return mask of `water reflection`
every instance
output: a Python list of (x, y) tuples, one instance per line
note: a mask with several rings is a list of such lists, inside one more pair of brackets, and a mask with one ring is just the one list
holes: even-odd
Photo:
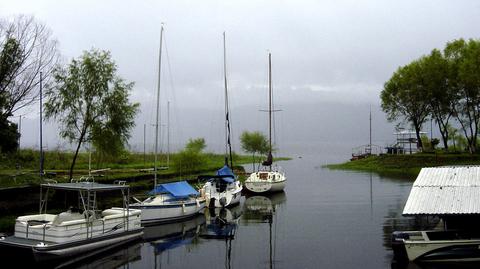
[[(81, 256), (74, 259), (71, 259), (64, 263), (57, 265), (53, 267), (43, 267), (46, 268), (54, 268), (58, 269), (63, 268), (90, 269), (88, 268), (127, 268), (129, 263), (136, 261), (141, 259), (141, 249), (142, 245), (140, 241), (136, 241), (125, 246), (109, 251), (102, 253), (99, 255), (95, 255), (95, 253), (91, 253), (86, 256)], [(37, 268), (39, 266), (34, 266)]]
[(235, 234), (238, 227), (238, 223), (242, 212), (240, 204), (234, 207), (230, 208), (212, 208), (206, 209), (205, 213), (207, 221), (205, 227), (200, 234), (201, 238), (212, 240), (225, 240), (225, 268), (232, 268), (232, 242), (235, 238)]
[(243, 220), (247, 223), (268, 223), (269, 227), (269, 268), (275, 268), (276, 238), (276, 225), (274, 232), (272, 228), (275, 219), (276, 221), (276, 211), (278, 206), (286, 202), (286, 195), (284, 191), (272, 194), (266, 196), (260, 195), (253, 196), (249, 197), (245, 200), (244, 207), (244, 216)]
[(178, 247), (183, 245), (194, 244), (198, 243), (198, 236), (202, 228), (205, 224), (205, 217), (202, 213), (190, 219), (180, 222), (146, 226), (144, 229), (144, 234), (143, 238), (145, 242), (150, 244), (154, 249), (154, 254), (157, 255), (164, 251)]

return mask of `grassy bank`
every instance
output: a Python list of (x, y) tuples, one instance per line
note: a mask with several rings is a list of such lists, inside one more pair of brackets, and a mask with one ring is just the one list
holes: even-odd
[[(116, 180), (125, 180), (135, 185), (151, 185), (151, 179), (153, 178), (154, 154), (132, 153), (127, 152), (114, 158), (108, 158), (97, 156), (92, 153), (91, 160), (91, 170), (109, 169), (93, 174), (98, 182), (112, 182)], [(25, 149), (14, 155), (7, 156), (3, 155), (0, 160), (0, 188), (7, 188), (36, 185), (40, 182), (39, 169), (39, 152), (29, 149)], [(159, 154), (157, 163), (160, 168), (157, 174), (160, 182), (172, 181), (181, 178), (192, 178), (199, 174), (206, 173), (210, 173), (221, 167), (224, 162), (224, 156), (218, 154), (206, 153), (202, 155), (204, 164), (195, 169), (186, 171), (178, 170), (172, 167), (166, 168), (167, 164), (167, 156), (163, 154)], [(44, 165), (45, 177), (53, 179), (60, 182), (68, 181), (68, 176), (69, 170), (73, 157), (73, 153), (60, 151), (48, 151), (44, 153)], [(78, 178), (82, 176), (88, 175), (89, 167), (89, 153), (80, 153), (77, 159), (74, 172), (74, 178)], [(234, 163), (236, 172), (242, 175), (243, 168), (240, 165), (251, 163), (251, 156), (241, 155), (234, 155)], [(170, 158), (170, 165), (174, 162), (176, 155), (171, 153)], [(284, 160), (289, 158), (279, 158)]]
[(432, 153), (428, 154), (420, 153), (421, 154), (405, 155), (391, 155), (371, 156), (367, 158), (338, 164), (326, 165), (326, 167), (331, 169), (350, 170), (375, 172), (376, 173), (383, 176), (402, 176), (408, 178), (415, 179), (422, 167), (430, 167), (450, 165), (480, 165), (480, 155), (462, 154)]

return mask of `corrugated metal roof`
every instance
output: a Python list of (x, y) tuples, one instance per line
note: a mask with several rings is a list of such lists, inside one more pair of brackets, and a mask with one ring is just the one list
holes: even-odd
[(465, 214), (480, 214), (480, 166), (451, 166), (447, 167), (423, 168), (414, 183), (403, 211), (403, 215), (421, 215), (419, 214), (432, 215)]

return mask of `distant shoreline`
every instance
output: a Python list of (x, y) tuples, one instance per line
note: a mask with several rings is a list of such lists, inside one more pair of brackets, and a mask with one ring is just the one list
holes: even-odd
[(333, 164), (325, 165), (324, 167), (334, 170), (346, 170), (368, 172), (373, 172), (382, 176), (402, 177), (403, 178), (414, 180), (423, 167), (430, 167), (454, 165), (480, 165), (480, 155), (463, 153), (459, 154), (451, 153), (417, 153), (419, 154), (407, 155), (390, 155), (385, 154), (377, 156), (371, 156), (366, 158), (338, 164)]

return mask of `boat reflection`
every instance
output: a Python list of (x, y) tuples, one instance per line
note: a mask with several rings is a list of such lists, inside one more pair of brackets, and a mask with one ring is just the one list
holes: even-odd
[(149, 243), (154, 249), (155, 255), (157, 255), (164, 251), (184, 245), (194, 244), (202, 228), (205, 224), (205, 217), (203, 214), (199, 214), (194, 217), (182, 222), (170, 223), (152, 226), (146, 226), (144, 229), (144, 235), (143, 237), (144, 241)]
[(272, 218), (275, 214), (277, 207), (286, 202), (286, 195), (284, 191), (278, 192), (267, 195), (257, 195), (248, 197), (245, 201), (244, 206), (244, 217), (243, 219), (247, 222), (257, 221), (266, 222), (271, 222)]
[(272, 230), (273, 222), (277, 223), (276, 218), (276, 214), (278, 207), (286, 202), (286, 195), (284, 191), (275, 193), (263, 196), (264, 195), (258, 195), (247, 198), (244, 204), (244, 216), (243, 220), (248, 223), (268, 223), (269, 227), (269, 268), (274, 268), (275, 263), (276, 243), (276, 227)]
[(205, 211), (205, 214), (207, 222), (205, 227), (202, 231), (200, 235), (202, 238), (211, 239), (234, 239), (239, 220), (242, 213), (240, 204), (236, 206), (231, 208), (210, 208)]
[[(64, 263), (51, 267), (39, 267), (42, 268), (54, 268), (58, 269), (63, 268), (75, 268), (79, 269), (98, 268), (121, 268), (127, 266), (132, 262), (136, 261), (141, 260), (141, 249), (142, 245), (141, 241), (137, 240), (136, 242), (125, 246), (120, 247), (110, 251), (104, 252), (98, 255), (94, 255), (90, 254), (86, 256), (79, 257), (75, 259), (71, 259)], [(37, 266), (34, 267), (38, 268)]]
[(200, 238), (201, 237), (205, 239), (220, 240), (225, 240), (225, 268), (231, 268), (232, 240), (236, 239), (235, 238), (235, 233), (238, 227), (239, 220), (242, 214), (242, 208), (239, 204), (235, 206), (230, 208), (212, 208), (206, 209), (205, 214), (207, 223), (205, 227), (200, 234)]

